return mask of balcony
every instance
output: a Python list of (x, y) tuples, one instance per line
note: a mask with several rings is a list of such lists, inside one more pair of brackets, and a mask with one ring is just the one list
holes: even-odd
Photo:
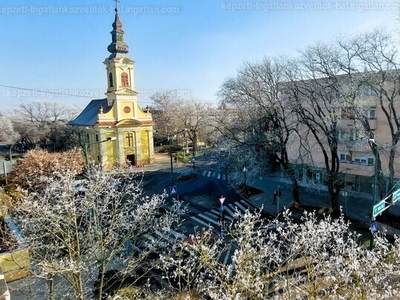
[(341, 160), (340, 163), (340, 172), (347, 174), (357, 175), (361, 176), (365, 176), (370, 177), (368, 176), (373, 176), (374, 172), (374, 165), (371, 165), (358, 163)]
[(344, 129), (353, 128), (355, 125), (355, 121), (354, 119), (342, 118), (344, 119), (340, 119), (338, 123), (339, 127)]

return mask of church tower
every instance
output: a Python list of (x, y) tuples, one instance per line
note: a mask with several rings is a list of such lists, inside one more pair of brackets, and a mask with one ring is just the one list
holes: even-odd
[(137, 92), (135, 91), (134, 78), (134, 66), (135, 62), (129, 58), (128, 54), (129, 50), (129, 46), (124, 42), (124, 32), (122, 29), (122, 23), (119, 18), (117, 7), (115, 10), (115, 19), (112, 25), (113, 30), (111, 32), (112, 41), (111, 42), (107, 49), (111, 53), (109, 57), (105, 59), (104, 64), (106, 65), (107, 81), (107, 94), (108, 105), (110, 106), (121, 101), (132, 101), (137, 102)]
[(133, 165), (140, 166), (154, 162), (153, 131), (153, 119), (148, 107), (142, 109), (138, 104), (138, 94), (135, 89), (134, 74), (134, 61), (128, 57), (129, 47), (125, 42), (125, 38), (122, 23), (119, 18), (117, 5), (116, 4), (114, 22), (112, 23), (111, 42), (107, 49), (110, 53), (109, 57), (105, 59), (107, 88), (106, 99), (92, 100), (89, 104), (74, 121), (70, 122), (71, 125), (84, 126), (89, 129), (87, 141), (85, 145), (85, 153), (86, 158), (90, 157), (92, 162), (99, 164), (105, 167)]

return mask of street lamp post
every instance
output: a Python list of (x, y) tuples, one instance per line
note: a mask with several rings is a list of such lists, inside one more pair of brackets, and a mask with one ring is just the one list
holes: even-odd
[(244, 178), (244, 188), (246, 188), (247, 184), (247, 178), (246, 171), (247, 173), (247, 168), (248, 167), (244, 166), (242, 172), (243, 170)]
[(187, 130), (185, 129), (182, 130), (174, 134), (172, 134), (168, 135), (169, 143), (169, 147), (170, 161), (171, 179), (171, 186), (172, 186), (174, 182), (173, 177), (173, 164), (172, 147), (172, 142), (173, 136), (184, 132)]
[(14, 143), (10, 146), (9, 153), (10, 163), (10, 167), (12, 167), (13, 161), (12, 153), (12, 149), (15, 145), (15, 144), (18, 142)]
[(169, 147), (170, 161), (171, 181), (171, 186), (172, 186), (174, 181), (173, 178), (173, 165), (172, 148), (172, 135), (170, 135), (168, 136), (169, 142)]
[(347, 200), (348, 192), (344, 190), (344, 191), (341, 192), (343, 196), (345, 199), (345, 213), (348, 217), (348, 211)]
[(88, 150), (89, 146), (94, 144), (98, 144), (109, 141), (114, 141), (118, 138), (114, 137), (107, 137), (106, 139), (101, 141), (95, 142), (89, 143), (91, 142), (85, 142), (84, 147), (84, 152), (85, 164), (88, 165)]
[(219, 197), (220, 205), (220, 227), (221, 225), (220, 233), (222, 237), (224, 233), (223, 222), (224, 224), (224, 215), (225, 211), (224, 213), (225, 207), (224, 208), (223, 204), (226, 198), (225, 197), (221, 195), (220, 199)]
[(243, 172), (243, 190), (242, 190), (245, 195), (247, 195), (248, 190), (247, 185), (247, 173), (246, 175), (247, 171), (248, 171), (246, 166), (244, 166), (242, 170)]
[[(374, 171), (373, 190), (373, 206), (371, 207), (374, 207), (376, 203), (377, 185), (378, 165), (378, 145), (375, 141), (374, 139), (369, 139), (369, 142), (375, 144), (376, 147), (375, 152), (375, 158)], [(374, 227), (373, 224), (375, 224), (375, 218), (373, 214), (370, 222), (371, 228), (370, 251), (373, 248), (374, 232), (372, 228)]]

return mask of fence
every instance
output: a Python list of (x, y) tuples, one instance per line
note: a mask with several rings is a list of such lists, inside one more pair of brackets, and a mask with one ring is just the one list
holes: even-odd
[(12, 164), (11, 161), (0, 161), (0, 176), (7, 176), (7, 174), (11, 171), (13, 167), (16, 162), (14, 160)]

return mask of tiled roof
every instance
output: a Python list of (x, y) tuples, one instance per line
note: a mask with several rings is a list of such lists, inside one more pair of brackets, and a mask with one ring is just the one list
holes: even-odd
[(106, 113), (112, 108), (107, 106), (107, 98), (103, 98), (105, 99), (96, 99), (91, 101), (79, 115), (79, 116), (70, 122), (69, 121), (69, 125), (82, 126), (93, 126), (97, 124), (97, 116), (99, 112), (100, 108), (103, 108), (103, 112)]

